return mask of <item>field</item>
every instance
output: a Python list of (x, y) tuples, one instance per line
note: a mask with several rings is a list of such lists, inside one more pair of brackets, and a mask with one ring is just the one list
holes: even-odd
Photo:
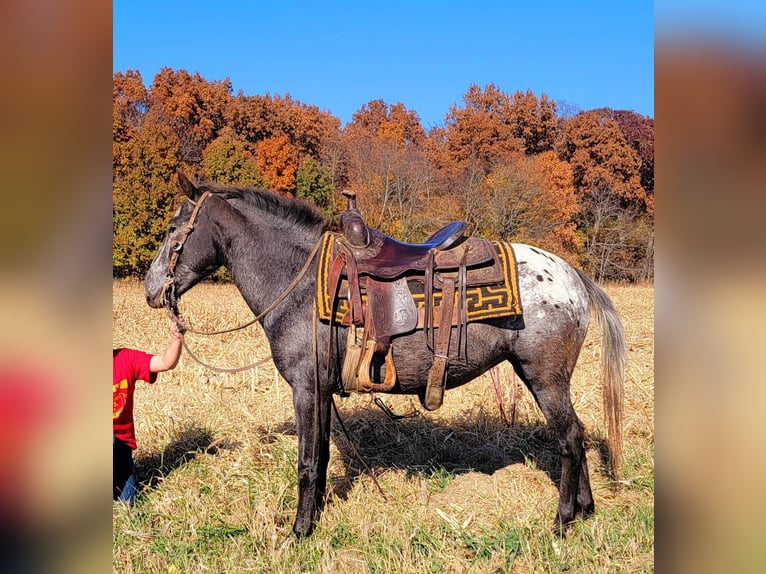
[[(161, 374), (156, 385), (137, 384), (135, 413), (138, 448), (135, 454), (141, 491), (133, 509), (113, 505), (113, 570), (120, 573), (283, 572), (383, 573), (552, 572), (654, 572), (654, 299), (653, 286), (605, 286), (624, 322), (629, 348), (625, 395), (625, 467), (618, 480), (611, 480), (601, 461), (604, 428), (599, 384), (600, 332), (593, 322), (572, 381), (572, 401), (585, 426), (596, 515), (574, 525), (564, 540), (549, 533), (557, 503), (558, 453), (541, 414), (508, 365), (496, 370), (507, 414), (515, 403), (515, 424), (504, 423), (491, 374), (446, 394), (443, 407), (432, 413), (421, 410), (417, 398), (361, 395), (335, 399), (353, 445), (335, 423), (331, 449), (329, 499), (313, 537), (299, 542), (290, 534), (297, 501), (297, 441), (290, 388), (270, 363), (236, 374), (215, 374), (184, 354), (176, 370)], [(146, 306), (140, 282), (114, 282), (113, 309), (113, 344), (161, 353), (169, 341), (167, 315)], [(184, 296), (180, 310), (197, 329), (218, 329), (242, 324), (252, 317), (233, 286), (202, 284)], [(238, 367), (269, 356), (269, 346), (257, 325), (235, 333), (214, 337), (186, 336), (193, 353), (221, 367)], [(409, 416), (393, 420), (371, 399), (378, 398), (394, 413)]]

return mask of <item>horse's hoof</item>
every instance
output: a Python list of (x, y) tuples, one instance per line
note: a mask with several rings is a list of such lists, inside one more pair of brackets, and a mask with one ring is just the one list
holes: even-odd
[(313, 524), (311, 524), (307, 527), (303, 527), (296, 523), (293, 527), (292, 531), (294, 535), (297, 539), (303, 539), (307, 538), (312, 535), (313, 529)]
[(578, 507), (577, 511), (577, 515), (585, 519), (586, 519), (595, 513), (595, 505), (591, 503), (585, 506)]
[(572, 522), (563, 522), (559, 520), (556, 520), (552, 528), (552, 532), (556, 537), (563, 538), (565, 537), (568, 529), (571, 526)]

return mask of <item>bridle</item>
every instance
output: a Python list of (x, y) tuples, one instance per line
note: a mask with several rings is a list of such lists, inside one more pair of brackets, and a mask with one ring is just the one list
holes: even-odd
[(179, 255), (190, 233), (193, 231), (195, 222), (203, 203), (210, 195), (210, 191), (205, 191), (196, 202), (190, 199), (187, 200), (195, 206), (188, 221), (182, 230), (182, 235), (180, 239), (171, 241), (171, 246), (172, 252), (166, 273), (166, 279), (161, 292), (162, 300), (168, 309), (178, 318), (177, 303), (175, 295), (174, 280), (175, 269)]
[[(201, 331), (188, 327), (178, 311), (174, 285), (175, 269), (179, 255), (188, 237), (194, 229), (194, 224), (203, 203), (212, 194), (206, 190), (196, 202), (188, 199), (194, 206), (192, 213), (187, 224), (183, 227), (180, 239), (171, 241), (172, 252), (166, 274), (166, 279), (161, 292), (162, 300), (172, 319), (181, 327), (182, 331), (202, 335), (215, 335), (228, 333), (240, 330), (255, 324), (276, 308), (290, 293), (305, 275), (318, 252), (322, 244), (322, 236), (316, 243), (303, 266), (297, 275), (281, 294), (265, 309), (248, 322), (237, 327), (215, 331)], [(183, 340), (184, 349), (195, 361), (209, 369), (219, 372), (232, 373), (241, 371), (258, 366), (270, 360), (270, 356), (243, 367), (225, 369), (213, 366), (203, 362), (194, 355)]]

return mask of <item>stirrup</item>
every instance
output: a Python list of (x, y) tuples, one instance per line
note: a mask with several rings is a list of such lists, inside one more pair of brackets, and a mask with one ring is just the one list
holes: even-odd
[(370, 339), (367, 342), (359, 364), (359, 368), (357, 373), (358, 385), (358, 389), (363, 392), (389, 392), (393, 387), (396, 381), (396, 371), (393, 359), (392, 350), (390, 345), (385, 356), (386, 371), (386, 375), (383, 383), (373, 383), (370, 377), (371, 365), (375, 350), (376, 341)]

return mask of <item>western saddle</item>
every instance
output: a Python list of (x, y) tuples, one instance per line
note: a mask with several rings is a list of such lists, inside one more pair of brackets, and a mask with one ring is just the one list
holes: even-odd
[[(421, 245), (400, 242), (373, 228), (367, 226), (357, 206), (354, 192), (343, 191), (348, 200), (348, 208), (340, 217), (341, 233), (337, 235), (328, 280), (331, 300), (337, 302), (341, 292), (348, 300), (349, 308), (341, 323), (349, 326), (346, 354), (341, 375), (344, 392), (390, 391), (396, 383), (396, 371), (391, 343), (391, 338), (422, 328), (433, 359), (422, 404), (428, 411), (441, 407), (445, 387), (452, 328), (456, 326), (458, 335), (457, 356), (467, 352), (467, 326), (466, 287), (503, 283), (503, 271), (493, 244), (484, 238), (467, 237), (467, 223), (458, 221), (449, 224), (432, 235)], [(382, 383), (373, 382), (371, 376), (372, 360), (377, 355), (385, 360), (385, 377)], [(416, 305), (413, 292), (423, 295), (424, 305), (420, 308)]]

